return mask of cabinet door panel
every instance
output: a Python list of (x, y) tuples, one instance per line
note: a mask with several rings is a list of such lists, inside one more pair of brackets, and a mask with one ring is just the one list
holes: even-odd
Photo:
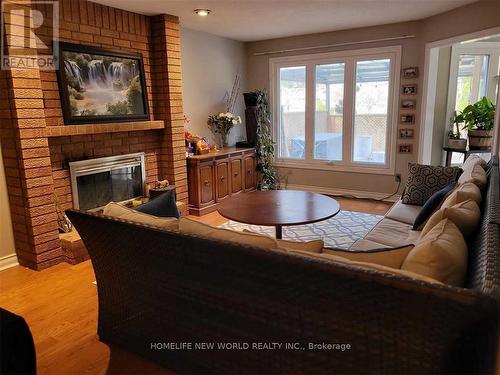
[(256, 184), (256, 170), (255, 157), (253, 156), (248, 156), (244, 158), (245, 180), (245, 190), (250, 190), (255, 188)]
[(228, 174), (229, 170), (229, 161), (223, 161), (216, 164), (217, 198), (219, 200), (224, 198), (229, 195), (229, 178)]
[(213, 176), (214, 178), (213, 169), (213, 165), (204, 165), (199, 168), (200, 173), (201, 197), (200, 203), (204, 204), (205, 203), (209, 203), (214, 201)]
[(234, 195), (235, 194), (241, 191), (243, 187), (242, 165), (242, 159), (233, 159), (231, 162), (231, 191)]

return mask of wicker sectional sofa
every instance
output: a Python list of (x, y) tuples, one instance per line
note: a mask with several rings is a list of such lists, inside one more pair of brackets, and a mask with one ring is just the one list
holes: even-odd
[[(469, 254), (465, 287), (457, 287), (415, 279), (375, 269), (370, 269), (290, 252), (271, 250), (166, 230), (91, 213), (68, 211), (68, 215), (80, 234), (92, 259), (97, 281), (99, 300), (98, 334), (102, 341), (121, 346), (181, 373), (336, 373), (374, 373), (415, 374), (446, 373), (494, 373), (500, 298), (500, 185), (498, 157), (493, 157), (488, 166), (488, 182), (484, 192), (480, 227), (468, 244)], [(401, 216), (408, 214), (398, 203), (385, 218), (403, 224)], [(361, 249), (369, 244), (361, 242), (355, 245)], [(201, 343), (208, 343), (208, 349), (201, 350)], [(378, 242), (368, 235), (365, 241)], [(232, 343), (224, 349), (217, 346)]]

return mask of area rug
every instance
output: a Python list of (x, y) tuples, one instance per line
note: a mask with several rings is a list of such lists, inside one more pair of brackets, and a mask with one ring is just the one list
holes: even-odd
[[(351, 211), (340, 211), (337, 215), (330, 219), (311, 224), (295, 226), (289, 226), (283, 227), (283, 239), (299, 241), (308, 241), (318, 239), (322, 239), (327, 247), (333, 247), (347, 249), (357, 240), (364, 237), (383, 217), (383, 216)], [(249, 225), (233, 221), (229, 221), (219, 227), (240, 231), (246, 230), (275, 237), (275, 228), (267, 226)]]

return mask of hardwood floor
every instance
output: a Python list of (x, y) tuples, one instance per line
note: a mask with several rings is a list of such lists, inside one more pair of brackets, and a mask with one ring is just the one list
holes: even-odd
[[(137, 356), (100, 342), (96, 334), (98, 306), (96, 286), (92, 283), (95, 279), (91, 262), (87, 261), (74, 266), (63, 263), (40, 272), (17, 266), (0, 272), (0, 306), (25, 318), (30, 328), (34, 338), (37, 356), (37, 368), (40, 375), (53, 374), (167, 374), (171, 372)], [(338, 198), (342, 209), (383, 215), (391, 205), (390, 203)], [(201, 217), (191, 217), (213, 225), (220, 225), (227, 220), (215, 212)]]

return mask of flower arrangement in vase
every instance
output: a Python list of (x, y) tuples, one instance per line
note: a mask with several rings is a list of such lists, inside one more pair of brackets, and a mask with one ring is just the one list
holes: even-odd
[(226, 112), (221, 112), (216, 115), (210, 115), (207, 122), (209, 128), (219, 143), (220, 148), (226, 147), (228, 144), (228, 136), (234, 125), (237, 125), (242, 123), (241, 117), (233, 114), (236, 101), (238, 96), (241, 78), (239, 74), (236, 74), (231, 93), (226, 92), (225, 98), (226, 104)]
[(216, 115), (210, 115), (207, 122), (209, 129), (211, 130), (215, 137), (219, 139), (220, 143), (220, 147), (227, 147), (227, 142), (228, 136), (230, 132), (234, 125), (241, 124), (241, 116), (236, 116), (230, 112), (222, 112)]

